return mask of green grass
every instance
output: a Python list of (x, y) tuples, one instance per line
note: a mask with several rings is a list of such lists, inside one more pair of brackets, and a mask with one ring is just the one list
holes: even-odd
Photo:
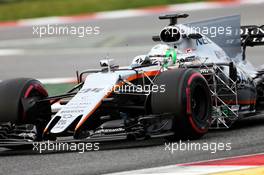
[(121, 9), (136, 8), (142, 7), (162, 5), (180, 3), (187, 2), (200, 1), (202, 0), (0, 0), (0, 21), (14, 20), (28, 18), (42, 17), (53, 16), (72, 15), (86, 13), (96, 12), (101, 11), (105, 11)]
[(44, 86), (47, 90), (49, 94), (49, 96), (58, 95), (62, 94), (66, 92), (75, 86), (77, 84), (69, 83), (66, 83), (62, 84), (45, 84)]

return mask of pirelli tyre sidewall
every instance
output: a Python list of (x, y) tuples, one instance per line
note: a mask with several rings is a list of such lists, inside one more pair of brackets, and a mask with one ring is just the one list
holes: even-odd
[(158, 85), (165, 85), (165, 92), (153, 93), (151, 95), (151, 103), (152, 113), (157, 114), (167, 113), (171, 113), (174, 115), (173, 124), (173, 129), (176, 135), (172, 138), (179, 139), (196, 139), (201, 137), (207, 132), (210, 125), (211, 119), (211, 108), (212, 108), (210, 91), (207, 82), (202, 75), (198, 72), (192, 69), (180, 69), (175, 69), (166, 71), (160, 74), (156, 79), (154, 83)]
[(51, 108), (49, 102), (42, 103), (38, 108), (30, 111), (26, 111), (23, 109), (22, 100), (27, 98), (42, 99), (48, 96), (48, 94), (41, 83), (35, 79), (25, 78), (14, 79), (6, 80), (0, 83), (0, 122), (10, 122), (16, 124), (26, 124), (31, 123), (41, 122), (41, 118), (49, 120), (51, 115), (43, 116), (40, 114), (47, 113), (51, 113)]

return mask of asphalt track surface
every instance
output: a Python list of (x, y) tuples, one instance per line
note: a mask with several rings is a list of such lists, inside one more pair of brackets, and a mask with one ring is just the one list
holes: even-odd
[[(77, 69), (81, 70), (85, 69), (98, 67), (98, 60), (108, 55), (122, 65), (129, 64), (134, 56), (144, 54), (154, 44), (151, 40), (151, 36), (158, 33), (161, 28), (166, 22), (156, 20), (158, 15), (139, 17), (107, 20), (86, 21), (75, 25), (85, 25), (100, 26), (101, 30), (101, 35), (97, 36), (93, 36), (83, 39), (72, 37), (56, 37), (40, 39), (32, 35), (32, 28), (28, 27), (18, 28), (0, 28), (0, 49), (5, 49), (6, 51), (2, 52), (0, 68), (0, 79), (4, 79), (18, 77), (32, 77), (39, 78), (62, 77), (74, 76), (74, 71)], [(155, 140), (136, 142), (111, 142), (102, 146), (100, 151), (94, 151), (82, 153), (73, 152), (61, 153), (52, 153), (40, 154), (30, 150), (26, 151), (12, 151), (3, 149), (0, 153), (0, 173), (11, 174), (97, 174), (123, 171), (189, 162), (240, 155), (264, 152), (264, 116), (258, 116), (240, 121), (230, 130), (212, 130), (203, 138), (194, 142), (201, 143), (212, 143), (216, 142), (231, 143), (232, 150), (228, 151), (218, 151), (214, 154), (209, 151), (175, 151), (173, 154), (169, 151), (165, 151), (164, 140)], [(264, 4), (260, 5), (249, 5), (238, 7), (190, 12), (189, 21), (193, 21), (213, 17), (237, 14), (242, 14), (242, 24), (264, 24), (263, 12)], [(264, 64), (262, 56), (261, 47), (249, 49), (248, 56), (252, 63), (258, 66)]]

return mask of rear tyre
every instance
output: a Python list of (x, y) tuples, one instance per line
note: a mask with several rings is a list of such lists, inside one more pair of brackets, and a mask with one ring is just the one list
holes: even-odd
[(0, 83), (0, 122), (10, 122), (17, 125), (26, 124), (35, 124), (37, 131), (37, 139), (41, 139), (42, 132), (45, 126), (51, 118), (51, 106), (49, 101), (38, 103), (35, 102), (48, 96), (48, 93), (40, 82), (36, 80), (28, 78), (19, 78), (17, 79), (13, 79), (4, 81)]
[(165, 85), (165, 92), (151, 93), (151, 101), (152, 113), (156, 114), (167, 113), (171, 113), (174, 115), (173, 122), (173, 130), (175, 134), (174, 136), (168, 139), (197, 139), (203, 136), (207, 132), (210, 125), (211, 119), (211, 108), (212, 108), (210, 92), (207, 82), (201, 74), (191, 69), (174, 69), (161, 73), (156, 79), (154, 83), (158, 85), (158, 86)]

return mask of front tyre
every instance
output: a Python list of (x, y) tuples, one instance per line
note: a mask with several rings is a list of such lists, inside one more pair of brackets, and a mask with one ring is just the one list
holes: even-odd
[(43, 86), (38, 80), (27, 78), (19, 78), (17, 79), (13, 79), (4, 81), (0, 83), (0, 123), (9, 122), (16, 125), (31, 124), (36, 125), (37, 135), (37, 140), (41, 139), (42, 132), (45, 126), (51, 118), (51, 106), (49, 101), (39, 103), (38, 101), (44, 99), (49, 95)]

